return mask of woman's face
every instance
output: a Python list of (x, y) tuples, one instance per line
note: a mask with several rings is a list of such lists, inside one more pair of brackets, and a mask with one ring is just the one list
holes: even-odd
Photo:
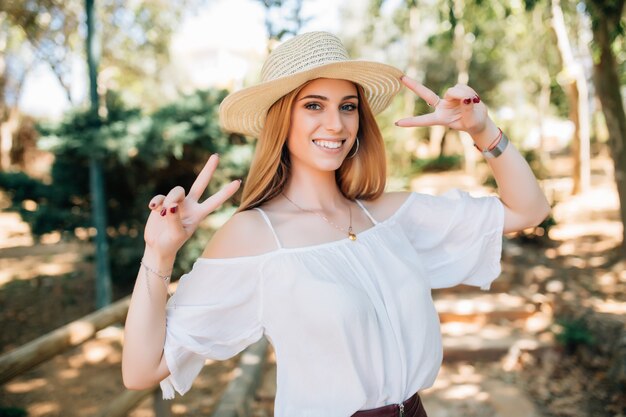
[(291, 124), (287, 144), (291, 157), (292, 165), (304, 164), (314, 169), (326, 171), (336, 171), (350, 152), (357, 135), (359, 124), (357, 88), (352, 82), (344, 80), (323, 78), (314, 80), (304, 87), (297, 96), (291, 111)]

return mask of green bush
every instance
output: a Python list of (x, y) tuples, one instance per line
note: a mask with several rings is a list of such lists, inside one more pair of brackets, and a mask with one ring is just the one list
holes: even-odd
[(569, 353), (574, 353), (578, 346), (586, 345), (589, 346), (594, 344), (595, 340), (591, 332), (583, 318), (579, 318), (577, 319), (557, 319), (555, 328), (552, 330), (555, 334), (557, 342)]
[(431, 158), (417, 159), (413, 160), (411, 166), (413, 174), (416, 174), (426, 172), (442, 172), (461, 168), (463, 161), (463, 155), (441, 155), (437, 157)]
[(25, 417), (29, 414), (28, 413), (25, 409), (13, 407), (0, 407), (0, 417)]
[[(209, 187), (210, 194), (231, 180), (245, 177), (252, 153), (252, 145), (241, 136), (222, 132), (218, 123), (218, 107), (225, 95), (225, 91), (208, 90), (196, 92), (145, 116), (139, 109), (128, 109), (113, 92), (107, 96), (107, 116), (99, 120), (86, 111), (70, 113), (60, 124), (38, 126), (42, 135), (38, 142), (38, 146), (53, 153), (55, 158), (50, 175), (51, 183), (45, 183), (21, 173), (0, 174), (0, 188), (7, 191), (12, 201), (12, 210), (18, 211), (31, 228), (36, 237), (55, 230), (69, 237), (73, 236), (76, 228), (91, 226), (91, 201), (89, 185), (89, 158), (94, 155), (101, 159), (104, 168), (107, 217), (112, 276), (115, 283), (130, 283), (136, 274), (139, 259), (143, 251), (143, 228), (149, 212), (146, 205), (155, 194), (165, 194), (177, 184), (188, 189), (211, 153), (220, 153), (220, 165)], [(179, 258), (178, 267), (188, 269), (193, 259), (184, 250), (199, 254), (199, 248), (206, 242), (196, 243), (192, 241), (184, 249)], [(27, 210), (23, 203), (26, 199), (36, 202), (36, 209)]]

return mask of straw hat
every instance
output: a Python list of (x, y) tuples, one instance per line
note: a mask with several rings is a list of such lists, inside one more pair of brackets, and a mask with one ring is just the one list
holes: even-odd
[(363, 87), (370, 106), (375, 115), (387, 107), (394, 96), (401, 88), (400, 77), (404, 74), (398, 69), (388, 65), (370, 61), (350, 60), (345, 48), (337, 37), (327, 32), (312, 32), (299, 35), (283, 43), (271, 52), (264, 64), (261, 73), (261, 83), (230, 94), (220, 104), (220, 121), (223, 129), (248, 135), (258, 137), (263, 127), (268, 109), (280, 98), (309, 80), (320, 78), (344, 79), (357, 83)]

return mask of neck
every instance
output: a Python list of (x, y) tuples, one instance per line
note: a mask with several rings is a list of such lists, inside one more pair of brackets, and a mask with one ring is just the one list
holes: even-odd
[(302, 207), (307, 209), (314, 210), (331, 211), (345, 207), (345, 198), (341, 193), (336, 183), (334, 171), (321, 171), (305, 168), (307, 167), (298, 167), (298, 169), (292, 169), (291, 175), (287, 183), (283, 192), (292, 200)]

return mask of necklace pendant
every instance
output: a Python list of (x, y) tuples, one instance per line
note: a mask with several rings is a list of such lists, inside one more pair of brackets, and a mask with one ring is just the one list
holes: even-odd
[(353, 232), (349, 232), (348, 236), (351, 241), (356, 241), (357, 237)]

